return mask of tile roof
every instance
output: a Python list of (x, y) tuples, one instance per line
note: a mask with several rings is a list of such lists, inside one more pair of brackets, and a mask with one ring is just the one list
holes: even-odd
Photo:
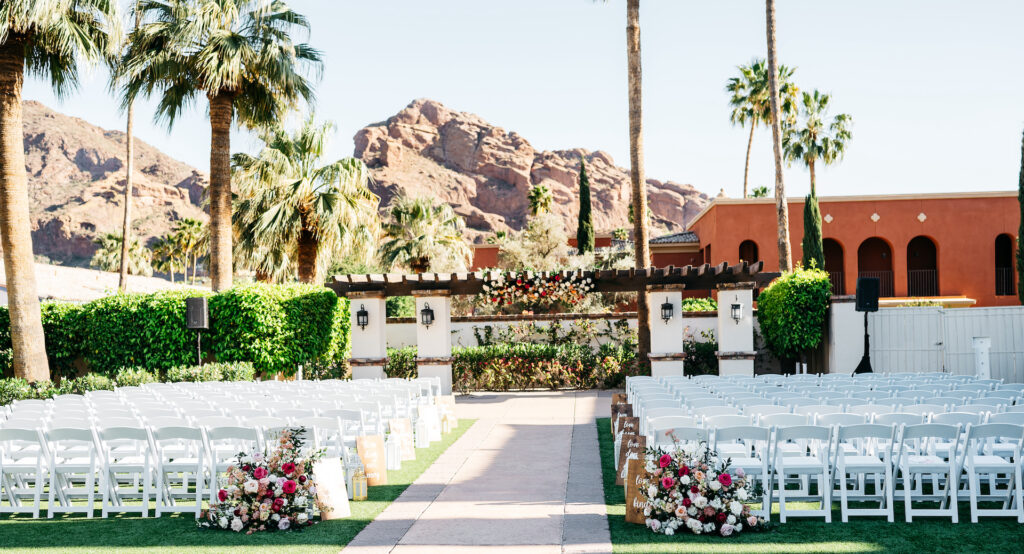
[(699, 239), (696, 233), (692, 231), (681, 232), (657, 237), (650, 240), (650, 244), (665, 244), (688, 243), (699, 243)]

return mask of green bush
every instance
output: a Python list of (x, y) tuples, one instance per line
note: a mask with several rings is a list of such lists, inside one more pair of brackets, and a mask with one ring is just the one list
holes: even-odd
[(401, 348), (388, 348), (386, 362), (384, 366), (384, 371), (387, 376), (393, 378), (413, 378), (417, 376), (417, 367), (416, 363), (417, 347), (412, 346)]
[[(83, 305), (64, 302), (47, 301), (40, 304), (42, 321), (51, 376), (55, 378), (75, 375), (74, 361), (83, 354), (82, 341), (83, 317)], [(7, 306), (1, 306), (0, 311), (0, 373), (11, 374), (13, 370), (13, 355), (10, 331), (10, 316)]]
[(821, 269), (806, 269), (798, 268), (791, 272), (784, 273), (761, 292), (758, 298), (757, 315), (763, 337), (768, 348), (780, 358), (793, 360), (799, 358), (817, 346), (822, 339), (826, 313), (831, 294), (831, 287), (827, 272)]
[(699, 340), (691, 333), (685, 334), (683, 344), (683, 351), (685, 355), (684, 366), (684, 373), (689, 376), (702, 375), (719, 375), (719, 366), (717, 354), (718, 343), (712, 330), (704, 330), (699, 333), (703, 340)]
[(143, 368), (139, 367), (126, 367), (118, 370), (115, 375), (114, 379), (119, 387), (130, 387), (139, 386), (143, 384), (159, 382), (158, 375), (150, 372)]
[(7, 405), (15, 401), (27, 398), (31, 391), (31, 387), (28, 381), (20, 378), (10, 378), (6, 379), (0, 379), (0, 406)]
[(636, 352), (606, 344), (595, 350), (584, 344), (572, 343), (561, 344), (501, 343), (489, 345), (454, 349), (453, 354), (453, 380), (458, 390), (500, 390), (546, 388), (552, 389), (567, 388), (605, 388), (619, 386), (623, 383), (626, 376), (637, 374)]
[(261, 371), (270, 374), (280, 373), (287, 376), (293, 375), (299, 364), (307, 364), (314, 361), (337, 361), (348, 357), (350, 346), (348, 341), (349, 331), (348, 302), (327, 288), (310, 285), (288, 285), (280, 286), (256, 284), (229, 289), (210, 298), (211, 335), (210, 340), (212, 353), (218, 361), (248, 361)]
[(681, 304), (681, 312), (708, 312), (717, 311), (718, 307), (717, 302), (714, 298), (700, 297), (693, 297), (689, 298), (683, 298)]
[(386, 298), (386, 317), (415, 317), (415, 302), (413, 296), (395, 296)]
[(116, 382), (108, 377), (100, 374), (92, 373), (70, 380), (70, 392), (76, 394), (83, 394), (90, 391), (103, 390), (113, 390)]
[(166, 382), (196, 382), (219, 381), (245, 381), (252, 380), (255, 372), (252, 364), (248, 362), (235, 362), (233, 363), (212, 363), (196, 366), (181, 366), (172, 368), (166, 372)]

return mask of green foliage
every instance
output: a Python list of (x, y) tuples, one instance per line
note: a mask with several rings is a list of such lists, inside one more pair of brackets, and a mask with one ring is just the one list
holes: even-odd
[(219, 381), (248, 381), (253, 379), (255, 372), (252, 364), (248, 362), (239, 362), (225, 363), (212, 363), (196, 366), (178, 366), (167, 371), (166, 382), (196, 382)]
[(210, 297), (211, 330), (211, 352), (218, 361), (249, 361), (260, 371), (270, 374), (280, 373), (287, 376), (293, 375), (299, 364), (336, 361), (347, 358), (350, 347), (348, 340), (349, 332), (348, 301), (337, 297), (330, 289), (311, 285), (278, 285), (255, 284), (234, 288)]
[(757, 187), (753, 187), (750, 197), (755, 198), (767, 198), (770, 194), (770, 189), (766, 186), (761, 186)]
[(386, 317), (415, 317), (415, 302), (413, 296), (393, 296), (386, 299)]
[(158, 382), (158, 375), (140, 367), (125, 367), (120, 369), (115, 373), (114, 380), (119, 387), (130, 387), (139, 386), (143, 384)]
[(621, 384), (626, 376), (639, 374), (636, 370), (635, 354), (618, 358), (608, 352), (595, 351), (585, 344), (563, 344), (504, 343), (485, 346), (454, 349), (452, 367), (455, 386), (460, 390), (499, 390), (547, 388), (552, 390), (562, 388), (605, 388)]
[(718, 375), (719, 367), (717, 353), (718, 343), (713, 330), (704, 330), (699, 333), (702, 340), (698, 340), (694, 334), (688, 331), (684, 336), (683, 345), (683, 351), (685, 355), (684, 366), (684, 371), (687, 376), (702, 375)]
[(804, 234), (802, 242), (803, 262), (803, 267), (824, 269), (825, 265), (823, 247), (821, 215), (816, 195), (811, 194), (806, 197), (804, 208)]
[(794, 360), (819, 345), (822, 338), (826, 312), (831, 293), (831, 288), (827, 273), (822, 269), (815, 268), (805, 269), (799, 267), (791, 272), (785, 272), (762, 291), (758, 298), (757, 316), (766, 345), (777, 357)]
[(76, 394), (83, 394), (90, 391), (103, 390), (113, 390), (115, 386), (115, 381), (105, 375), (91, 373), (74, 379), (70, 381), (70, 392)]
[(586, 170), (584, 159), (581, 157), (580, 163), (579, 186), (579, 206), (577, 236), (577, 249), (579, 253), (594, 252), (595, 240), (591, 209), (591, 197), (589, 179)]
[(688, 297), (681, 300), (681, 312), (710, 312), (717, 311), (718, 307), (717, 301), (713, 298), (705, 297)]
[[(120, 263), (123, 240), (121, 234), (109, 233), (104, 233), (93, 241), (98, 247), (90, 262), (90, 266), (104, 271), (115, 272), (120, 271)], [(152, 276), (153, 271), (152, 262), (152, 251), (136, 239), (132, 239), (128, 251), (128, 273), (132, 275), (139, 275)]]
[[(81, 337), (83, 306), (76, 304), (61, 302), (42, 302), (40, 306), (48, 359), (52, 377), (63, 377), (75, 374), (74, 361), (83, 354)], [(6, 375), (13, 359), (10, 330), (10, 318), (7, 306), (0, 306), (0, 367)]]
[(401, 348), (387, 348), (387, 358), (384, 368), (385, 374), (390, 378), (413, 378), (417, 376), (417, 367), (416, 363), (417, 349), (414, 345)]
[(19, 378), (9, 378), (7, 379), (0, 379), (0, 406), (8, 405), (17, 400), (29, 398), (32, 388), (27, 380)]
[(532, 185), (528, 193), (528, 201), (531, 215), (536, 216), (539, 214), (550, 212), (551, 206), (553, 202), (552, 192), (548, 186), (543, 184)]

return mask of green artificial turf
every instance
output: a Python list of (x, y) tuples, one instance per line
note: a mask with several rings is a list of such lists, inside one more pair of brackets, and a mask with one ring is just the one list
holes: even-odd
[(895, 523), (888, 523), (884, 517), (851, 517), (849, 523), (842, 523), (837, 503), (830, 523), (825, 523), (823, 518), (792, 518), (785, 524), (779, 523), (776, 508), (770, 529), (763, 532), (746, 532), (728, 537), (682, 534), (671, 536), (655, 534), (642, 525), (626, 523), (624, 519), (625, 509), (623, 488), (615, 485), (615, 471), (611, 461), (614, 446), (607, 418), (597, 419), (605, 495), (613, 552), (632, 553), (685, 552), (912, 552), (919, 554), (934, 552), (964, 552), (993, 553), (1024, 552), (1024, 527), (1012, 518), (982, 518), (978, 524), (971, 524), (967, 501), (960, 502), (960, 523), (954, 524), (947, 518), (917, 518), (911, 523), (905, 523), (901, 502), (895, 505)]
[(191, 514), (144, 518), (136, 516), (112, 516), (106, 519), (96, 517), (88, 519), (81, 514), (63, 515), (47, 520), (44, 510), (40, 519), (32, 519), (30, 514), (5, 514), (0, 517), (0, 549), (4, 552), (151, 552), (157, 551), (170, 552), (337, 552), (350, 541), (394, 500), (455, 441), (473, 424), (475, 420), (460, 420), (458, 427), (428, 448), (416, 450), (416, 460), (403, 462), (401, 470), (388, 472), (388, 484), (369, 488), (368, 501), (350, 502), (352, 515), (348, 518), (321, 522), (299, 532), (258, 533), (249, 536), (228, 531), (198, 529)]

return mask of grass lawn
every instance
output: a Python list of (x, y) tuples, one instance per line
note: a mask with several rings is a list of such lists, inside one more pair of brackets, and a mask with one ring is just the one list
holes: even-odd
[(32, 519), (29, 514), (5, 514), (0, 517), (0, 549), (4, 552), (95, 552), (116, 550), (120, 552), (162, 551), (197, 552), (337, 552), (350, 541), (394, 500), (455, 441), (473, 424), (475, 420), (460, 420), (458, 428), (427, 449), (416, 449), (417, 460), (404, 462), (401, 470), (388, 472), (388, 485), (369, 488), (368, 501), (350, 503), (352, 517), (318, 523), (301, 532), (255, 534), (248, 536), (227, 531), (198, 529), (191, 515), (176, 515), (142, 519), (136, 516), (116, 516), (105, 519), (87, 519), (81, 514), (68, 515), (46, 520), (44, 511), (40, 519)]
[(623, 488), (615, 485), (615, 472), (611, 459), (614, 447), (608, 418), (597, 419), (608, 520), (614, 552), (632, 553), (663, 552), (845, 552), (913, 552), (919, 554), (934, 552), (1024, 552), (1024, 526), (1009, 518), (982, 518), (978, 524), (970, 523), (968, 504), (961, 501), (960, 523), (954, 524), (947, 518), (915, 518), (914, 522), (906, 524), (900, 502), (895, 505), (896, 522), (888, 523), (884, 517), (852, 517), (849, 523), (841, 523), (838, 502), (832, 516), (833, 523), (825, 523), (822, 518), (792, 518), (785, 524), (778, 523), (776, 510), (770, 530), (758, 533), (745, 533), (728, 537), (682, 534), (671, 536), (657, 535), (640, 525), (626, 523), (624, 519), (625, 509)]

